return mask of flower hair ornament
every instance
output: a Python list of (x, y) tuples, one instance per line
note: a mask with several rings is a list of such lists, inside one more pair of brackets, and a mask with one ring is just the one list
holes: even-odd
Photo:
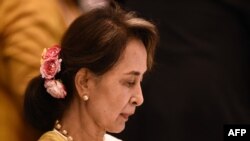
[(56, 98), (63, 98), (65, 97), (67, 93), (63, 84), (60, 79), (55, 79), (55, 75), (61, 70), (61, 65), (62, 59), (59, 58), (59, 54), (61, 50), (60, 46), (56, 45), (53, 46), (47, 49), (45, 48), (43, 51), (41, 61), (40, 72), (42, 76), (45, 80), (44, 82), (44, 86), (49, 94), (53, 97)]

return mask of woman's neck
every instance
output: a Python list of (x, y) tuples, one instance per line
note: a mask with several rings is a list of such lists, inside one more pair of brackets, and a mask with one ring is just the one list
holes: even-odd
[(85, 106), (83, 101), (75, 99), (70, 105), (70, 107), (65, 111), (64, 115), (61, 120), (62, 129), (68, 130), (66, 131), (69, 133), (66, 133), (74, 139), (74, 141), (103, 141), (104, 133), (105, 135), (105, 130), (101, 129), (93, 120), (85, 111), (86, 111), (84, 107)]

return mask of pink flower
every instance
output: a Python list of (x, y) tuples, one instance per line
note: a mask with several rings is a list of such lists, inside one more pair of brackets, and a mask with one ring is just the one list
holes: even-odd
[(57, 45), (55, 45), (47, 49), (44, 49), (43, 53), (42, 54), (42, 60), (47, 61), (45, 60), (52, 59), (57, 59), (60, 51), (62, 49)]
[(56, 73), (58, 73), (60, 71), (61, 67), (61, 62), (62, 60), (57, 58), (60, 58), (58, 57), (61, 49), (58, 45), (55, 45), (47, 49), (44, 49), (43, 53), (42, 54), (41, 63), (40, 72), (42, 76), (42, 78), (49, 79), (51, 79), (55, 77)]
[(58, 73), (61, 69), (61, 61), (63, 60), (59, 59), (52, 58), (48, 59), (42, 62), (44, 63), (41, 64), (40, 71), (40, 72), (42, 76), (42, 78), (49, 79), (51, 79), (55, 77), (56, 73)]
[(66, 95), (67, 94), (63, 84), (59, 81), (57, 80), (45, 80), (44, 86), (47, 90), (47, 91), (52, 97), (57, 98), (64, 98)]
[(44, 86), (49, 94), (53, 97), (56, 98), (64, 98), (66, 95), (67, 94), (63, 84), (59, 80), (55, 80), (55, 76), (61, 69), (61, 65), (62, 59), (59, 59), (59, 55), (61, 48), (57, 45), (55, 45), (50, 48), (46, 49), (45, 48), (42, 54), (40, 70), (42, 77), (43, 78), (45, 79)]

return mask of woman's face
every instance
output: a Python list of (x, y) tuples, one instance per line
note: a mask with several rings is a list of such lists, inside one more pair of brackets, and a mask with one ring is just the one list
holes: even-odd
[(129, 116), (133, 115), (135, 111), (135, 108), (143, 103), (143, 97), (140, 83), (147, 68), (147, 54), (145, 48), (143, 44), (140, 40), (135, 39), (131, 39), (127, 44), (126, 48), (123, 55), (114, 67), (99, 78), (96, 81), (90, 88), (89, 95), (89, 99), (86, 105), (87, 112), (97, 127), (109, 132), (117, 133), (122, 131), (125, 127), (125, 122), (128, 120)]

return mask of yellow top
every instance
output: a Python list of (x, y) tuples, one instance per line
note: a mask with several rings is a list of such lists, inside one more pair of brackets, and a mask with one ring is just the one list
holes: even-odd
[(40, 137), (38, 141), (67, 141), (67, 138), (61, 134), (61, 133), (56, 130), (52, 130), (54, 131), (49, 131), (44, 134)]
[[(42, 135), (38, 141), (68, 141), (66, 137), (56, 130), (55, 129), (51, 131), (49, 131), (47, 132)], [(103, 141), (123, 141), (121, 140), (116, 138), (108, 134), (105, 134), (104, 137)]]

